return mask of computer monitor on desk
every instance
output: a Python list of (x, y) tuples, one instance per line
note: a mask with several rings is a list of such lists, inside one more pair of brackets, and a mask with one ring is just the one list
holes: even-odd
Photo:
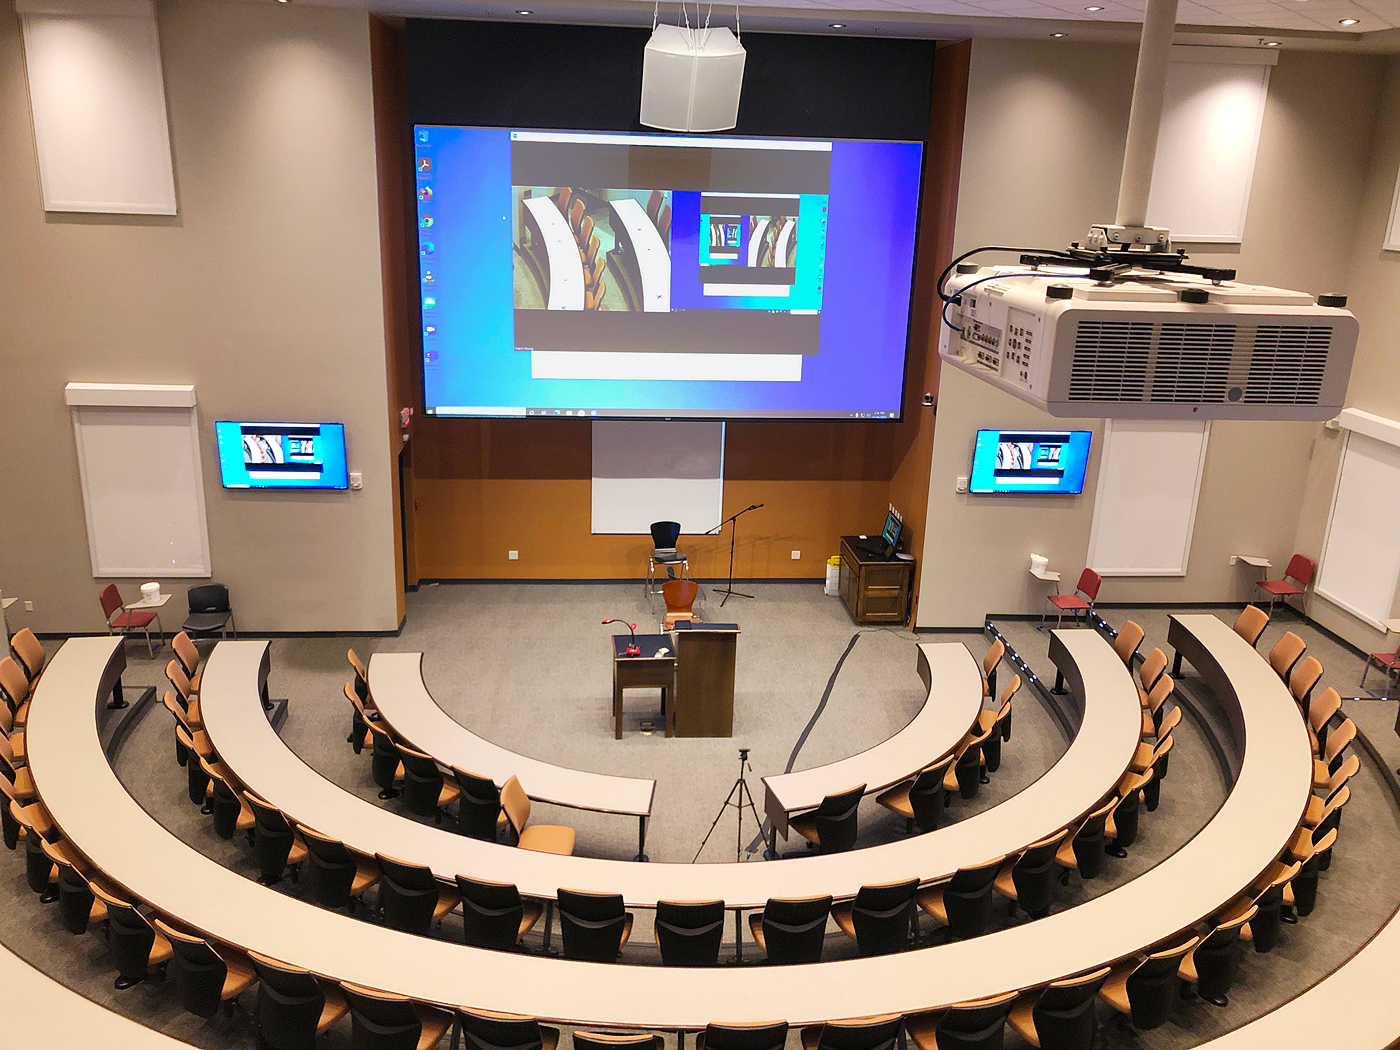
[(894, 507), (890, 505), (885, 523), (879, 538), (855, 545), (861, 552), (875, 558), (891, 559), (897, 549), (903, 526), (902, 518)]

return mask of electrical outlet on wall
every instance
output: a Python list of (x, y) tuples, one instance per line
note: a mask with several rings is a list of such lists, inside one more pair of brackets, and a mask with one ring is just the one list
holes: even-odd
[(800, 560), (801, 554), (800, 550), (791, 550), (791, 556), (792, 560)]
[(363, 484), (362, 473), (358, 472), (351, 472), (349, 475), (349, 489), (358, 491), (363, 489)]
[(518, 550), (509, 550), (508, 553), (508, 559), (513, 561), (519, 559), (519, 554)]
[(969, 477), (959, 477), (956, 479), (955, 490), (958, 493), (966, 493), (968, 490)]
[(34, 612), (34, 604), (32, 600), (26, 600), (24, 603), (24, 607), (25, 611), (30, 612)]

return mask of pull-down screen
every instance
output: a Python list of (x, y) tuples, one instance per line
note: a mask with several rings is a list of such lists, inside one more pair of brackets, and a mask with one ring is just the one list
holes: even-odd
[(447, 416), (529, 416), (898, 419), (901, 407), (922, 147), (910, 142), (762, 139), (530, 131), (416, 125), (415, 149), (426, 413)]

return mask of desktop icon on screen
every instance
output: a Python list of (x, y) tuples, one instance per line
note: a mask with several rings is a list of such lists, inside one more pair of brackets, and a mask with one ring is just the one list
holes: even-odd
[(424, 185), (419, 191), (419, 198), (426, 202), (432, 200), (433, 194), (433, 190), (431, 186)]
[(428, 256), (432, 255), (435, 251), (435, 244), (431, 241), (424, 241), (421, 247), (421, 254)]
[(425, 309), (435, 308), (436, 302), (435, 297), (429, 296), (424, 298), (423, 305)]
[(426, 270), (423, 272), (422, 281), (425, 283), (433, 283), (435, 279), (431, 270)]
[(433, 226), (433, 219), (431, 215), (424, 215), (420, 220), (420, 226), (423, 228), (429, 228)]
[(432, 160), (428, 157), (421, 157), (418, 161), (418, 172), (430, 172), (432, 169)]
[(429, 139), (429, 131), (425, 129), (420, 129), (417, 134), (418, 142), (424, 144), (428, 143)]

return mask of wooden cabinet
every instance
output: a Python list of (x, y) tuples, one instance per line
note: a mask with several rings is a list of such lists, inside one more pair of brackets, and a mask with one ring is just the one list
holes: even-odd
[(841, 541), (839, 594), (856, 623), (888, 623), (903, 624), (907, 618), (915, 561), (897, 559), (888, 561), (870, 557), (855, 547), (861, 541), (856, 536), (844, 536)]

